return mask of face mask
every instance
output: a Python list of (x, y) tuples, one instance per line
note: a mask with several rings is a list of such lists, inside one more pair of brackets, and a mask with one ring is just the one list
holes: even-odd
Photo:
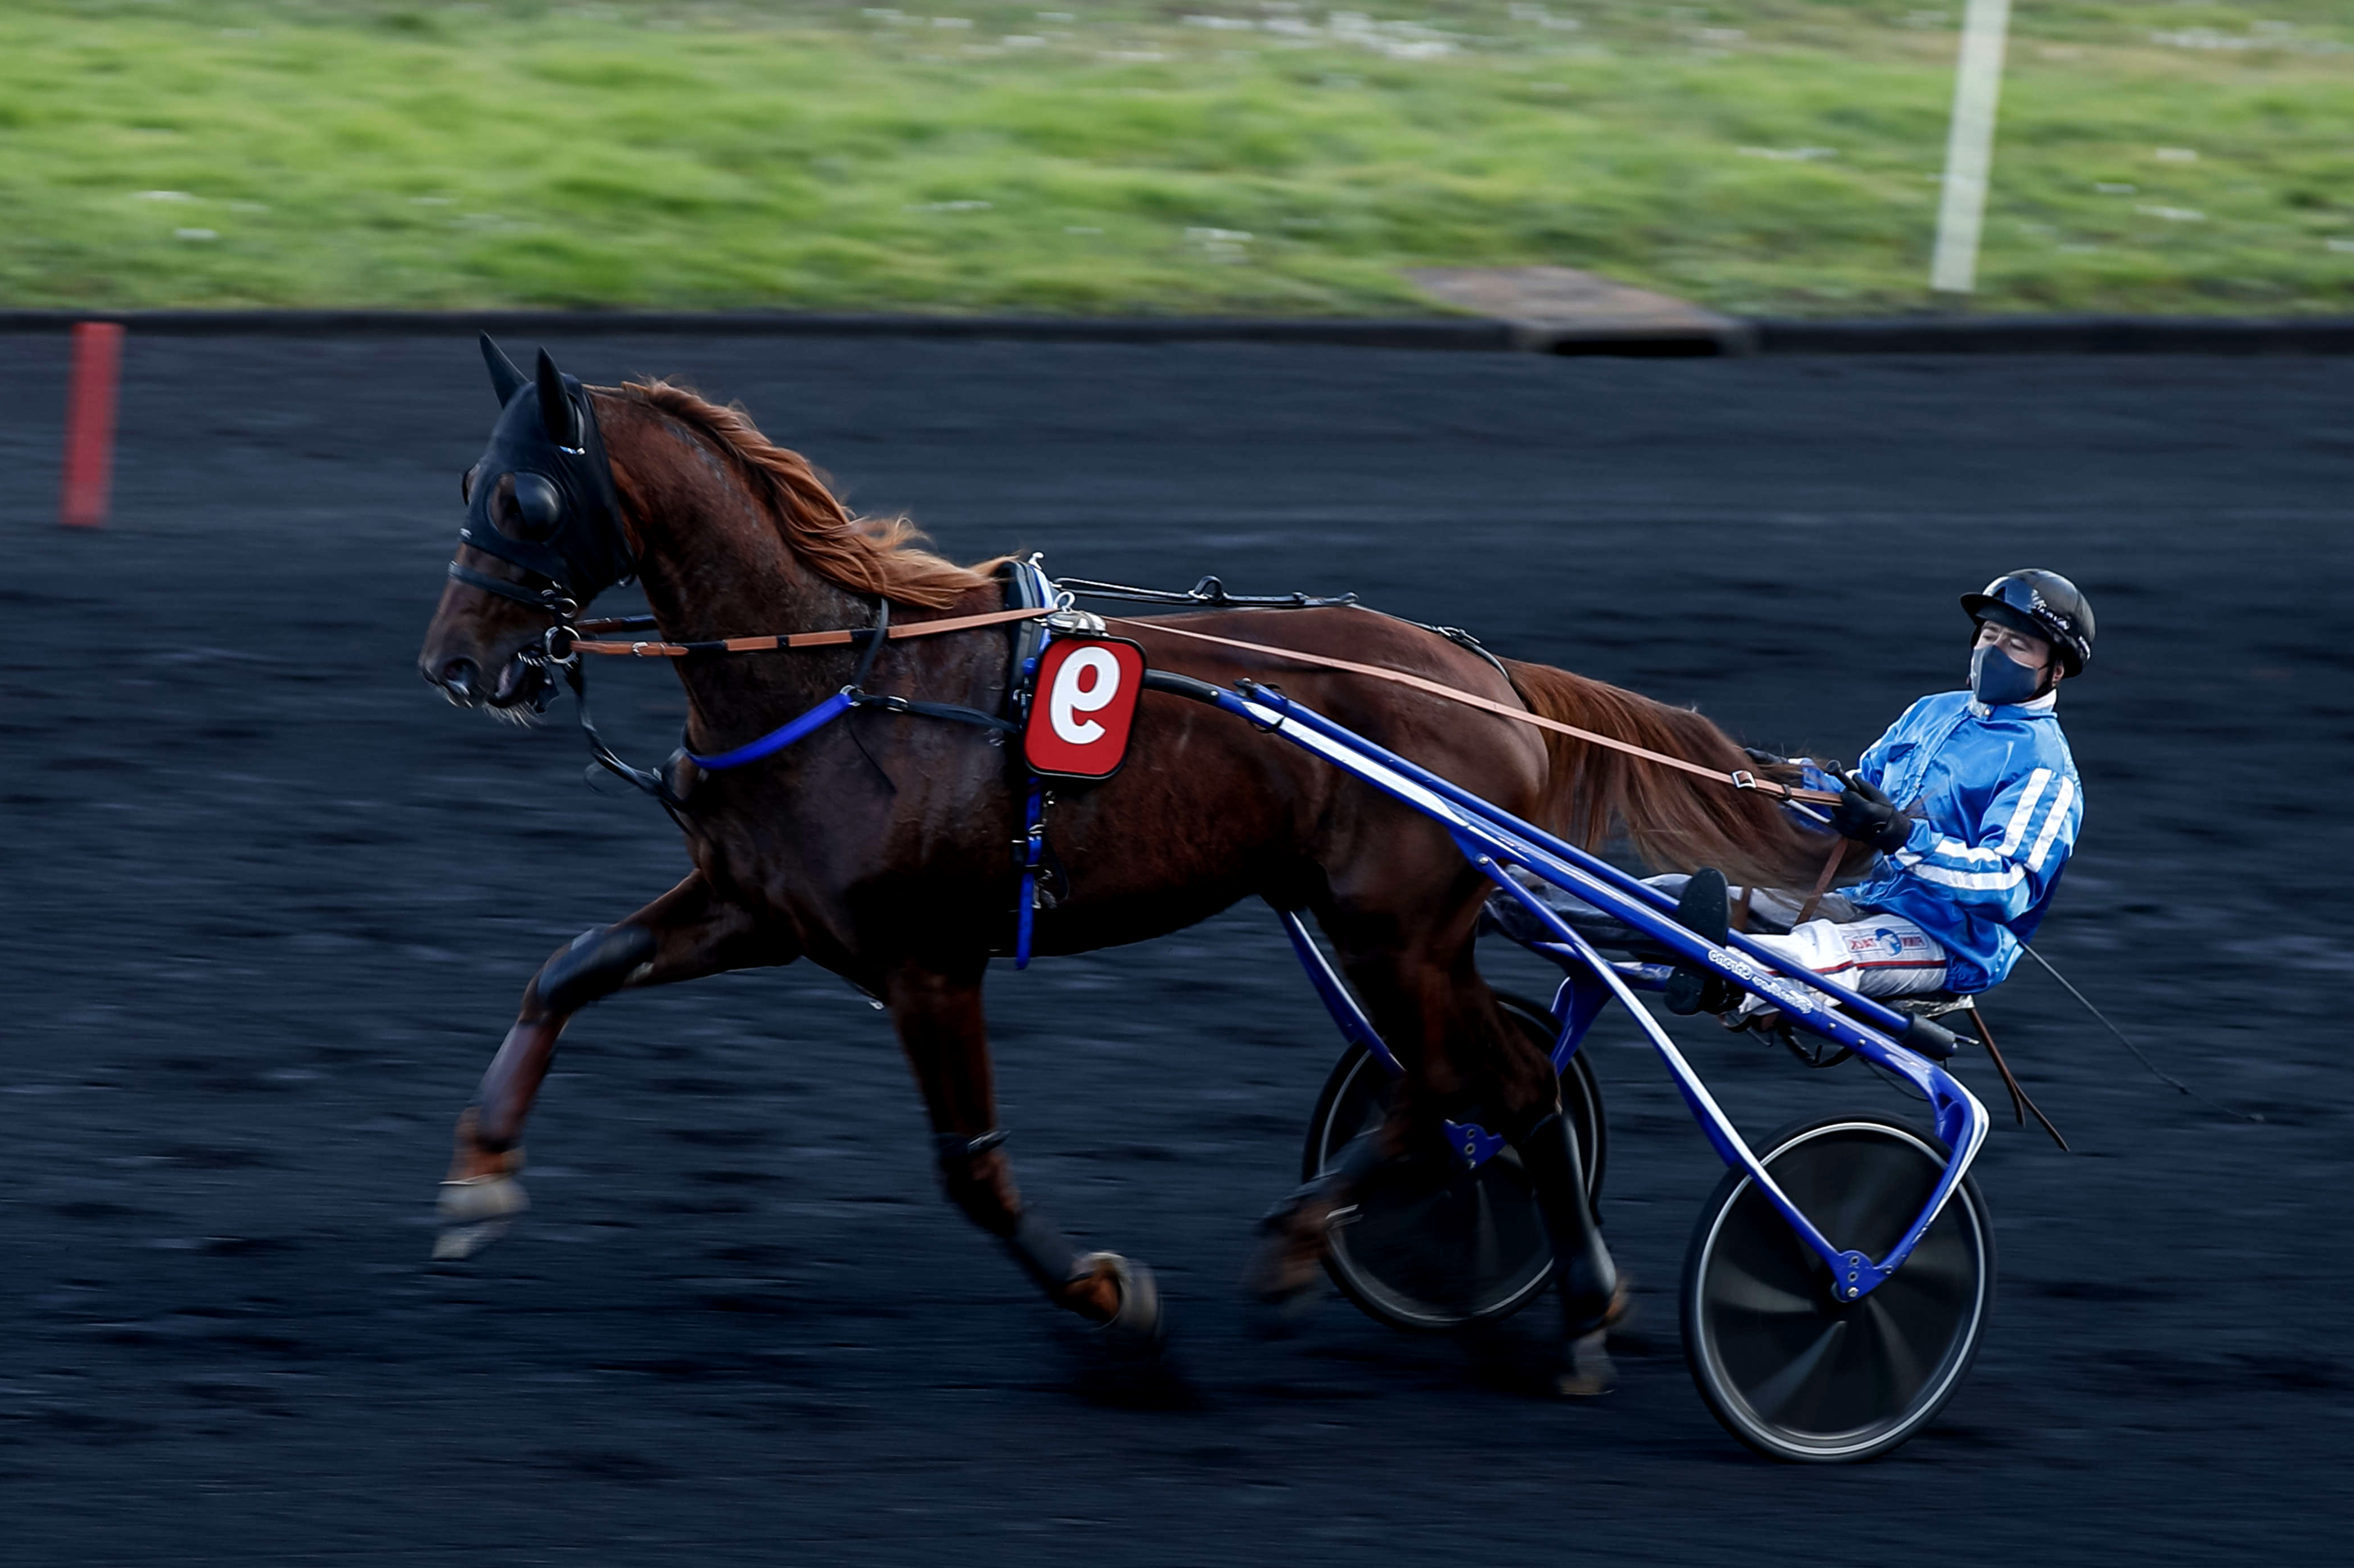
[(1973, 649), (1970, 665), (1970, 689), (1976, 700), (1989, 706), (2013, 705), (2028, 702), (2040, 695), (2043, 673), (2017, 663), (1997, 647), (1983, 644)]

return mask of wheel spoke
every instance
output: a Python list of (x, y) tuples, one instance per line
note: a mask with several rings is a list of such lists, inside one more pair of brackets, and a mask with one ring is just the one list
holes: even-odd
[(1912, 1292), (1938, 1302), (1957, 1300), (1970, 1292), (1978, 1272), (1966, 1246), (1958, 1244), (1942, 1245), (1945, 1215), (1892, 1277), (1891, 1283), (1904, 1282)]
[(1749, 1404), (1760, 1416), (1770, 1422), (1777, 1420), (1795, 1397), (1817, 1376), (1846, 1337), (1848, 1319), (1844, 1316), (1829, 1322), (1812, 1344), (1775, 1374), (1745, 1393)]
[(1899, 1405), (1908, 1404), (1915, 1393), (1927, 1383), (1930, 1369), (1925, 1365), (1896, 1314), (1874, 1294), (1861, 1303), (1872, 1330), (1869, 1338), (1882, 1364), (1891, 1389)]
[(1720, 1304), (1762, 1317), (1784, 1317), (1811, 1314), (1819, 1311), (1823, 1304), (1757, 1277), (1748, 1269), (1727, 1261), (1712, 1271), (1708, 1281), (1708, 1295), (1712, 1304)]
[(1475, 1213), (1471, 1265), (1474, 1279), (1483, 1285), (1496, 1278), (1499, 1272), (1499, 1247), (1495, 1216), (1486, 1181), (1474, 1181)]
[[(1918, 1213), (1918, 1202), (1906, 1202), (1907, 1191), (1917, 1184), (1920, 1172), (1917, 1157), (1902, 1146), (1877, 1142), (1859, 1148), (1852, 1147), (1839, 1200), (1826, 1234), (1837, 1248), (1866, 1250), (1877, 1254), (1903, 1234)], [(1879, 1233), (1889, 1231), (1893, 1222), (1893, 1233), (1883, 1237)]]

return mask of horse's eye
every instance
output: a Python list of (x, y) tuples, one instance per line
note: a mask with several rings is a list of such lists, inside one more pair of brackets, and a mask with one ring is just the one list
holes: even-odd
[(562, 517), (563, 506), (560, 493), (549, 480), (538, 474), (522, 473), (514, 476), (513, 490), (515, 514), (519, 532), (529, 539), (544, 539), (553, 533)]
[(472, 495), (479, 471), (480, 466), (478, 462), (462, 472), (461, 478), (461, 502), (470, 503)]

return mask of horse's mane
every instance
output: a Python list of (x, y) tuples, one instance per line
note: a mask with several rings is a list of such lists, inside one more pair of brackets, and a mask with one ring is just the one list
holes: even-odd
[[(1812, 887), (1834, 842), (1825, 833), (1805, 832), (1774, 799), (1550, 732), (1544, 736), (1552, 768), (1543, 825), (1584, 846), (1597, 849), (1614, 827), (1622, 827), (1644, 859), (1658, 869), (1717, 866), (1736, 884), (1773, 888)], [(1725, 772), (1745, 768), (1780, 782), (1797, 783), (1797, 768), (1754, 763), (1733, 739), (1703, 715), (1553, 667), (1506, 660), (1510, 679), (1533, 713)], [(1842, 870), (1856, 871), (1872, 856), (1870, 845), (1846, 844)]]
[(769, 441), (740, 405), (719, 406), (678, 385), (654, 378), (627, 383), (622, 390), (694, 429), (734, 460), (758, 496), (767, 502), (784, 540), (807, 565), (837, 586), (908, 605), (939, 609), (988, 585), (1003, 556), (967, 568), (925, 548), (926, 536), (905, 517), (863, 518), (853, 514), (824, 483), (804, 456)]

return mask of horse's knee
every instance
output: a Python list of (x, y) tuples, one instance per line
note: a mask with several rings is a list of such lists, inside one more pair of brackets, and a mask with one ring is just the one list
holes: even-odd
[(585, 931), (547, 960), (532, 981), (526, 1012), (571, 1013), (618, 989), (651, 966), (658, 943), (653, 932), (642, 926), (625, 923)]

